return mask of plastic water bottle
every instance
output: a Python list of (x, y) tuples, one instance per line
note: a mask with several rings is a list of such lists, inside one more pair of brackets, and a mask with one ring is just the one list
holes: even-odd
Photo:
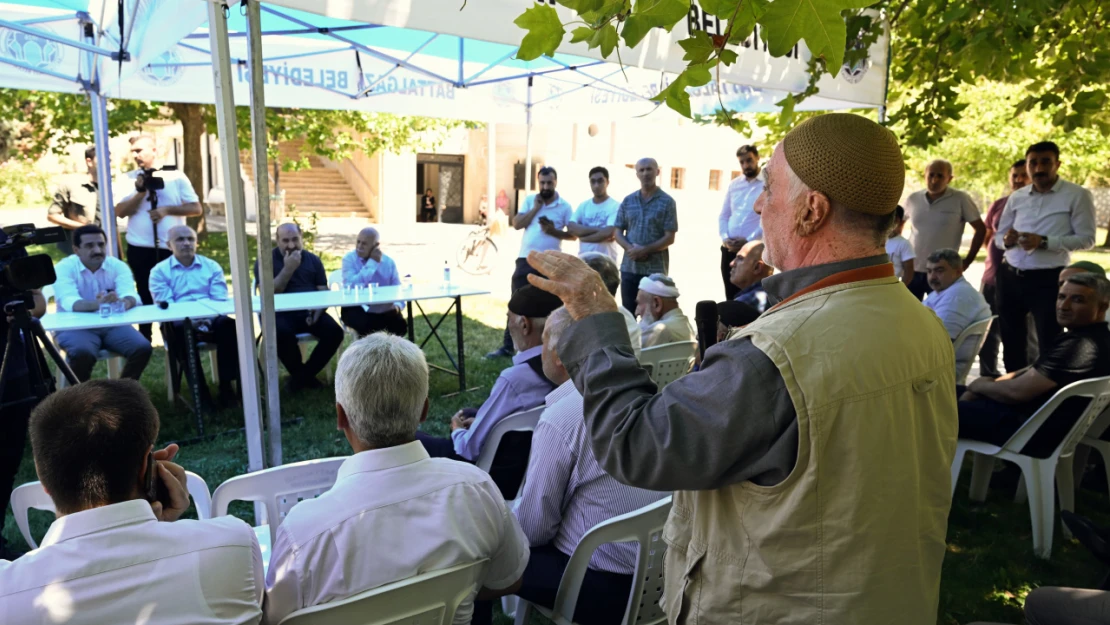
[(443, 280), (445, 285), (449, 286), (451, 282), (451, 269), (447, 260), (444, 263), (443, 276)]

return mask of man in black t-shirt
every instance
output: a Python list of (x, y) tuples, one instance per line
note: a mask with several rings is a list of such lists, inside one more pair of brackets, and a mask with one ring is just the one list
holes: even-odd
[[(336, 321), (322, 309), (304, 311), (276, 312), (277, 348), (278, 357), (290, 375), (289, 391), (322, 386), (316, 376), (325, 367), (342, 343), (343, 331)], [(274, 293), (291, 293), (329, 290), (324, 266), (319, 257), (303, 249), (301, 232), (296, 224), (286, 223), (278, 227), (276, 244), (273, 250)], [(306, 362), (302, 362), (296, 334), (311, 333), (319, 341)], [(259, 266), (256, 261), (255, 273), (257, 282)]]
[[(1059, 389), (1077, 381), (1110, 375), (1110, 328), (1106, 321), (1107, 310), (1110, 305), (1110, 283), (1106, 278), (1089, 273), (1082, 273), (1068, 278), (1057, 294), (1056, 321), (1068, 331), (1056, 337), (1032, 366), (995, 379), (980, 377), (971, 383), (959, 401), (959, 436), (999, 445), (1003, 444)], [(1082, 398), (1071, 398), (1038, 431), (1022, 452), (1037, 457), (1047, 457), (1065, 437), (1089, 400)]]

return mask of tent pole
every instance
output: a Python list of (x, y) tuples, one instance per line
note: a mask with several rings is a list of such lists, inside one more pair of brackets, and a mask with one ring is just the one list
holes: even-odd
[(533, 77), (529, 76), (527, 86), (526, 121), (526, 144), (525, 167), (524, 178), (525, 176), (525, 189), (526, 193), (531, 193), (533, 189), (532, 164), (532, 97)]
[(488, 145), (487, 154), (487, 224), (494, 219), (494, 211), (497, 210), (496, 203), (496, 122), (490, 120), (487, 124), (487, 141)]
[(260, 7), (258, 2), (247, 2), (248, 58), (250, 73), (250, 102), (252, 149), (252, 161), (258, 206), (257, 215), (257, 247), (260, 267), (258, 281), (262, 335), (267, 424), (269, 436), (269, 459), (271, 466), (283, 465), (282, 452), (281, 418), (278, 376), (277, 342), (274, 298), (270, 200), (267, 161), (268, 138), (263, 80), (263, 62)]
[[(112, 174), (109, 147), (109, 134), (106, 98), (99, 92), (99, 58), (88, 52), (84, 52), (85, 61), (79, 71), (86, 76), (86, 89), (90, 102), (96, 162), (97, 188), (97, 195), (101, 210), (101, 226), (105, 233), (107, 254), (118, 258), (122, 256), (118, 244), (117, 226), (112, 188)], [(82, 22), (83, 37), (89, 46), (96, 46), (95, 30), (91, 22)]]
[[(221, 161), (226, 200), (233, 283), (238, 296), (234, 298), (240, 377), (248, 456), (248, 472), (263, 470), (264, 466), (259, 394), (255, 354), (250, 271), (245, 229), (246, 213), (238, 147), (236, 119), (226, 17), (223, 12), (223, 5), (208, 1), (208, 10), (217, 123), (222, 156)], [(256, 504), (256, 519), (260, 509)]]

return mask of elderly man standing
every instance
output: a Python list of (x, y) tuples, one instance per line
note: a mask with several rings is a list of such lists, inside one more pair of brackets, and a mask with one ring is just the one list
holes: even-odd
[[(395, 261), (381, 251), (380, 236), (374, 227), (366, 227), (360, 231), (356, 243), (356, 249), (345, 256), (342, 261), (342, 277), (344, 285), (357, 285), (364, 288), (369, 285), (380, 286), (393, 286), (402, 284)], [(383, 330), (400, 337), (407, 333), (408, 325), (401, 312), (404, 306), (400, 301), (395, 303), (345, 307), (341, 308), (341, 318), (346, 325), (362, 336)]]
[(1054, 142), (1041, 142), (1028, 147), (1025, 157), (1032, 184), (1017, 190), (1009, 197), (1000, 218), (994, 244), (1004, 251), (1003, 262), (996, 275), (998, 309), (1004, 362), (1007, 372), (1019, 371), (1028, 364), (1026, 348), (1028, 328), (1025, 316), (1032, 314), (1040, 347), (1050, 345), (1061, 330), (1056, 318), (1054, 305), (1060, 271), (1070, 262), (1070, 252), (1092, 247), (1095, 241), (1095, 212), (1091, 191), (1059, 177), (1059, 148)]
[(678, 305), (679, 292), (673, 280), (664, 274), (653, 274), (640, 280), (635, 313), (640, 320), (642, 348), (677, 342), (692, 341), (696, 335), (688, 319)]
[[(304, 388), (316, 388), (322, 386), (316, 376), (327, 364), (343, 342), (343, 331), (339, 324), (322, 309), (302, 311), (291, 311), (276, 313), (277, 347), (278, 358), (289, 373), (289, 391), (295, 391)], [(277, 241), (272, 253), (275, 293), (291, 293), (321, 291), (328, 290), (326, 271), (319, 257), (303, 249), (303, 241), (299, 227), (293, 223), (286, 223), (279, 226), (276, 231)], [(311, 334), (317, 338), (317, 344), (307, 361), (302, 362), (297, 335), (303, 333)], [(255, 272), (257, 281), (259, 265), (256, 261)]]
[(731, 279), (731, 269), (735, 254), (748, 242), (761, 238), (762, 232), (760, 217), (754, 210), (755, 201), (762, 192), (764, 183), (760, 175), (759, 153), (755, 145), (743, 145), (735, 152), (743, 174), (733, 179), (729, 185), (719, 219), (719, 231), (722, 242), (721, 270), (726, 292), (726, 299), (733, 300), (740, 290)]
[[(957, 251), (953, 249), (942, 249), (934, 252), (927, 258), (927, 271), (929, 286), (934, 290), (925, 298), (924, 305), (933, 311), (944, 325), (951, 339), (955, 340), (968, 326), (991, 317), (990, 307), (982, 295), (964, 278), (962, 261)], [(956, 370), (961, 371), (974, 359), (976, 342), (968, 340), (956, 355)]]
[(641, 189), (625, 197), (618, 210), (615, 222), (616, 241), (625, 251), (621, 267), (622, 294), (621, 303), (630, 311), (635, 311), (639, 284), (642, 279), (654, 273), (666, 274), (669, 269), (669, 253), (667, 248), (673, 244), (678, 226), (675, 200), (656, 185), (659, 169), (657, 162), (651, 158), (642, 158), (636, 164), (636, 174), (641, 183)]
[(762, 259), (765, 247), (762, 241), (754, 240), (746, 243), (736, 254), (730, 266), (730, 281), (736, 288), (735, 295), (728, 299), (749, 305), (761, 313), (767, 309), (767, 294), (762, 285), (762, 280), (772, 275), (775, 270)]
[[(196, 233), (190, 226), (176, 226), (168, 232), (169, 244), (174, 255), (154, 266), (150, 275), (150, 290), (154, 301), (168, 304), (201, 300), (223, 301), (228, 299), (228, 288), (223, 268), (217, 262), (196, 253), (197, 239)], [(235, 401), (235, 395), (232, 382), (238, 380), (239, 370), (235, 323), (224, 314), (210, 319), (195, 320), (194, 325), (194, 341), (211, 343), (217, 346), (217, 360), (220, 373), (220, 402), (226, 405)], [(192, 372), (186, 364), (185, 336), (181, 320), (171, 324), (163, 323), (161, 327), (168, 350), (185, 368), (187, 378), (192, 385), (194, 375), (202, 372)], [(210, 400), (207, 384), (198, 379), (202, 401)]]
[(775, 307), (706, 352), (701, 368), (659, 390), (630, 354), (623, 325), (596, 274), (575, 258), (555, 253), (533, 254), (529, 261), (549, 279), (530, 277), (531, 282), (560, 296), (575, 320), (558, 343), (559, 356), (584, 399), (586, 425), (598, 463), (622, 483), (653, 490), (674, 490), (674, 505), (666, 530), (665, 608), (671, 623), (771, 622), (788, 625), (818, 623), (935, 623), (951, 493), (949, 469), (955, 452), (957, 432), (952, 346), (944, 326), (897, 281), (883, 247), (904, 182), (901, 151), (892, 132), (853, 114), (825, 114), (798, 124), (778, 145), (766, 168), (767, 185), (756, 206), (762, 217), (767, 262), (783, 272), (763, 280)]
[(926, 189), (910, 194), (906, 201), (905, 210), (912, 227), (915, 262), (915, 274), (909, 289), (920, 300), (929, 292), (925, 258), (938, 249), (949, 248), (959, 250), (966, 224), (970, 224), (975, 231), (967, 254), (962, 261), (964, 269), (968, 268), (974, 260), (986, 236), (986, 229), (977, 206), (967, 193), (948, 186), (953, 179), (953, 169), (949, 161), (938, 159), (931, 162), (926, 168)]

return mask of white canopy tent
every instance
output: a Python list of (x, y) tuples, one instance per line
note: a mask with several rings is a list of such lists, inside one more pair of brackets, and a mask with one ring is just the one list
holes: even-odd
[[(645, 115), (670, 115), (649, 99), (685, 65), (678, 42), (694, 28), (723, 33), (722, 24), (702, 16), (695, 2), (690, 17), (669, 33), (653, 33), (635, 49), (622, 52), (623, 68), (578, 44), (563, 46), (568, 53), (526, 62), (512, 58), (523, 32), (511, 24), (524, 7), (518, 0), (471, 0), (464, 10), (445, 9), (443, 0), (280, 0), (229, 5), (208, 0), (20, 0), (0, 5), (0, 87), (88, 93), (92, 107), (100, 180), (111, 179), (105, 97), (216, 104), (220, 137), (236, 136), (234, 105), (250, 102), (254, 140), (253, 163), (257, 188), (267, 189), (264, 106), (373, 111), (531, 125), (533, 113), (543, 119), (603, 118), (616, 120)], [(721, 69), (721, 81), (690, 92), (694, 114), (712, 114), (722, 105), (736, 111), (770, 111), (785, 94), (806, 88), (808, 52), (801, 43), (789, 57), (773, 59), (754, 35), (734, 66)], [(253, 312), (261, 313), (264, 340), (270, 464), (281, 464), (280, 409), (278, 402), (268, 193), (259, 192), (258, 209), (261, 311), (251, 311), (251, 298), (235, 298), (240, 362), (254, 360)], [(819, 95), (806, 100), (798, 109), (880, 108), (885, 101), (887, 44), (884, 38), (872, 46), (868, 60), (821, 79)], [(246, 214), (237, 142), (222, 141), (233, 280), (236, 285), (251, 284), (244, 223)], [(250, 471), (264, 468), (260, 392), (255, 367), (244, 366), (241, 374)], [(111, 185), (100, 185), (109, 245), (115, 242)]]

